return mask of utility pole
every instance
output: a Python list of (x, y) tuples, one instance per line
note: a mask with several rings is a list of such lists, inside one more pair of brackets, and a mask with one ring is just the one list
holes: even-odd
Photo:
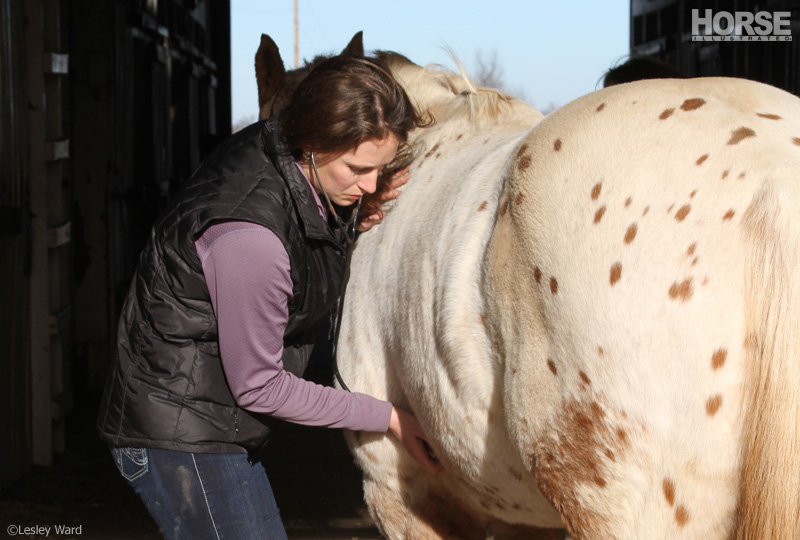
[(298, 8), (299, 0), (294, 0), (294, 65), (295, 69), (299, 68), (299, 10)]

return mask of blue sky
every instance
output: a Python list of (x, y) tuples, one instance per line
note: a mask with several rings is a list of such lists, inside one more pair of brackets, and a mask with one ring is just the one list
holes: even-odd
[[(596, 89), (598, 81), (605, 71), (629, 52), (630, 0), (544, 2), (537, 0), (421, 0), (385, 1), (347, 0), (299, 0), (300, 60), (341, 50), (358, 30), (363, 31), (365, 50), (380, 49), (398, 51), (420, 65), (436, 63), (455, 70), (446, 48), (451, 48), (469, 71), (475, 69), (478, 53), (486, 60), (496, 57), (506, 89), (541, 109), (563, 104)], [(287, 68), (294, 67), (293, 0), (231, 0), (232, 52), (232, 116), (234, 124), (245, 119), (255, 120), (258, 112), (257, 95), (253, 64), (261, 33), (268, 33), (279, 47)]]

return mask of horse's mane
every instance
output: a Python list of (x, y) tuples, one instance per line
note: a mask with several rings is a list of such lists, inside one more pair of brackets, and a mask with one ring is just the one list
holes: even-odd
[(402, 85), (421, 112), (432, 115), (435, 121), (464, 117), (477, 127), (508, 122), (521, 122), (528, 125), (542, 117), (541, 113), (523, 101), (497, 89), (478, 86), (467, 74), (461, 63), (455, 55), (451, 55), (460, 72), (454, 73), (438, 65), (419, 66), (400, 54), (389, 51), (377, 51), (376, 55), (389, 69)]

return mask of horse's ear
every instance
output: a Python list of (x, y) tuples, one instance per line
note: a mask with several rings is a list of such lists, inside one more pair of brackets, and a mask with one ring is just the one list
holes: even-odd
[(363, 32), (359, 30), (353, 37), (345, 48), (340, 55), (353, 55), (362, 56), (364, 55), (363, 38)]
[(265, 104), (269, 102), (274, 98), (281, 83), (286, 74), (286, 72), (278, 47), (272, 39), (267, 34), (261, 34), (261, 42), (255, 56), (255, 68), (259, 99), (259, 109), (263, 110)]

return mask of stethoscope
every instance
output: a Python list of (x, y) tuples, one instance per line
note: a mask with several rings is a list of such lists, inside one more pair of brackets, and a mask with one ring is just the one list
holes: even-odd
[(321, 182), (321, 179), (316, 166), (314, 153), (310, 151), (310, 159), (313, 171), (321, 191), (330, 211), (338, 225), (344, 229), (347, 242), (347, 251), (341, 288), (336, 304), (336, 313), (332, 327), (332, 351), (334, 376), (342, 388), (350, 393), (351, 391), (345, 383), (338, 369), (337, 352), (337, 346), (341, 323), (341, 315), (346, 288), (347, 283), (349, 279), (349, 268), (357, 231), (356, 226), (360, 208), (363, 197), (359, 198), (351, 219), (347, 222), (341, 219), (331, 202)]

